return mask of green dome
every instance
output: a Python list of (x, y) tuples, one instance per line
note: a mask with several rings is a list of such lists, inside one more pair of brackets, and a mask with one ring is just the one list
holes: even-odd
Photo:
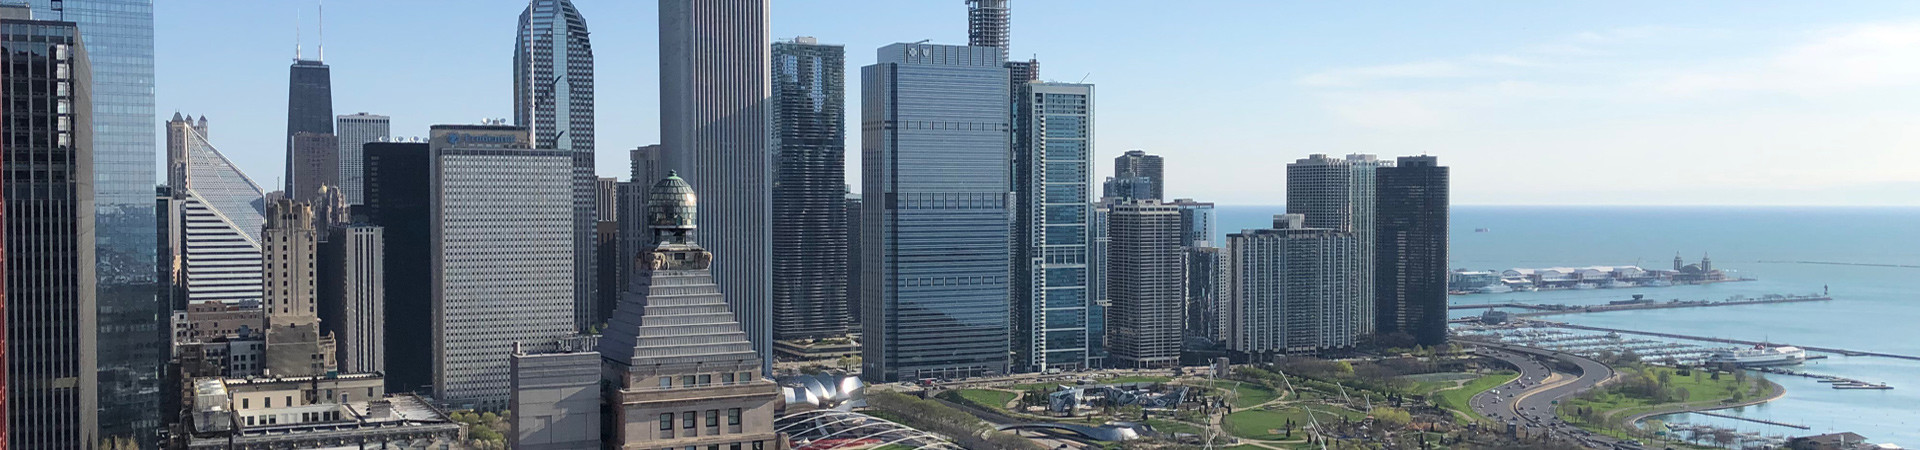
[(669, 229), (690, 230), (696, 228), (697, 198), (691, 186), (681, 178), (677, 176), (677, 172), (670, 172), (668, 176), (654, 184), (649, 191), (647, 211), (648, 225), (657, 230)]

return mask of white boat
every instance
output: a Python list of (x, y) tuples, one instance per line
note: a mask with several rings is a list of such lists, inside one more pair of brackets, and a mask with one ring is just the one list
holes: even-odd
[(1731, 364), (1741, 367), (1759, 367), (1801, 364), (1805, 359), (1806, 355), (1804, 350), (1794, 346), (1782, 346), (1776, 347), (1764, 345), (1757, 345), (1751, 348), (1733, 348), (1719, 349), (1712, 352), (1708, 362), (1716, 364)]
[(1506, 293), (1514, 291), (1503, 283), (1494, 283), (1475, 289), (1475, 293), (1487, 294), (1498, 293)]
[(1665, 279), (1657, 278), (1652, 278), (1640, 284), (1647, 287), (1668, 287), (1673, 286), (1671, 282)]
[(1623, 281), (1615, 279), (1609, 279), (1599, 284), (1599, 287), (1605, 289), (1627, 288), (1638, 286), (1634, 282), (1628, 281)]
[(1599, 286), (1593, 283), (1581, 282), (1573, 285), (1572, 288), (1576, 290), (1586, 290), (1597, 289)]

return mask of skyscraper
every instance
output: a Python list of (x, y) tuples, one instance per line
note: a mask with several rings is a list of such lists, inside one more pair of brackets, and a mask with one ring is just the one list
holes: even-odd
[(1189, 199), (1177, 199), (1166, 204), (1180, 208), (1181, 217), (1182, 245), (1189, 247), (1208, 247), (1217, 245), (1213, 236), (1215, 224), (1214, 204), (1210, 202), (1200, 202)]
[(383, 141), (390, 138), (390, 117), (382, 115), (374, 115), (361, 112), (351, 115), (341, 115), (336, 117), (336, 125), (339, 148), (337, 159), (340, 171), (338, 180), (349, 204), (354, 205), (364, 204), (364, 173), (362, 153), (366, 143)]
[(515, 124), (527, 129), (532, 137), (532, 148), (573, 151), (574, 253), (580, 256), (574, 260), (574, 319), (576, 328), (584, 329), (595, 319), (597, 264), (595, 240), (595, 188), (597, 180), (594, 164), (594, 88), (593, 55), (586, 22), (570, 0), (531, 0), (519, 20), (515, 51)]
[(1225, 340), (1224, 325), (1226, 304), (1224, 290), (1226, 278), (1224, 256), (1220, 247), (1189, 247), (1183, 249), (1184, 260), (1183, 287), (1186, 313), (1185, 318), (1187, 335), (1218, 341)]
[[(298, 135), (303, 132), (318, 135), (334, 135), (334, 116), (332, 106), (330, 67), (320, 60), (308, 60), (297, 54), (294, 62), (290, 67), (287, 121), (287, 143), (285, 183), (284, 189), (290, 198), (305, 199), (312, 193), (303, 193), (303, 186), (297, 183), (304, 170), (314, 170), (304, 166), (309, 160), (298, 145)], [(329, 153), (336, 153), (339, 147), (336, 141)], [(333, 174), (329, 179), (337, 177), (338, 169), (336, 164)], [(310, 172), (305, 175), (310, 179), (317, 176)], [(317, 187), (319, 183), (311, 185)]]
[(1449, 169), (1437, 163), (1437, 158), (1431, 156), (1399, 157), (1395, 166), (1377, 168), (1377, 241), (1376, 320), (1377, 332), (1384, 336), (1404, 333), (1416, 345), (1431, 346), (1443, 344), (1446, 340), (1448, 261)]
[(595, 190), (595, 217), (597, 222), (618, 222), (618, 208), (619, 204), (618, 193), (618, 179), (613, 177), (597, 178)]
[(863, 198), (869, 199), (862, 222), (863, 376), (878, 381), (1007, 373), (1008, 369), (1011, 217), (1009, 189), (1010, 119), (1006, 70), (994, 48), (902, 43), (879, 48), (876, 64), (862, 68)]
[(391, 364), (385, 372), (388, 392), (413, 392), (433, 383), (433, 365), (418, 363), (433, 360), (434, 335), (432, 328), (419, 325), (432, 322), (433, 312), (431, 305), (433, 290), (424, 280), (432, 279), (432, 167), (429, 145), (423, 142), (374, 142), (364, 146), (365, 193), (367, 221), (382, 228), (385, 277), (382, 284), (385, 297), (385, 356), (388, 360), (415, 362), (411, 364)]
[(1184, 309), (1181, 220), (1179, 208), (1151, 200), (1133, 200), (1110, 205), (1109, 247), (1106, 253), (1108, 264), (1107, 281), (1111, 307), (1106, 310), (1109, 364), (1123, 368), (1165, 368), (1178, 366), (1183, 343)]
[(1147, 188), (1148, 196), (1143, 198), (1158, 200), (1164, 199), (1164, 185), (1163, 162), (1161, 156), (1147, 154), (1141, 150), (1130, 150), (1115, 159), (1113, 179), (1126, 182), (1130, 179), (1143, 178), (1148, 182)]
[(1373, 334), (1375, 327), (1375, 267), (1376, 199), (1375, 172), (1377, 168), (1391, 165), (1378, 160), (1374, 155), (1349, 155), (1343, 159), (1316, 154), (1287, 165), (1286, 210), (1288, 214), (1303, 214), (1305, 227), (1337, 230), (1351, 233), (1355, 241), (1356, 274), (1349, 280), (1357, 285), (1358, 296), (1352, 300), (1359, 314), (1348, 317), (1355, 321), (1351, 326), (1361, 334)]
[(854, 327), (858, 327), (861, 322), (862, 301), (861, 296), (862, 254), (861, 245), (863, 241), (861, 234), (861, 220), (863, 216), (864, 203), (859, 193), (848, 192), (845, 196), (845, 218), (848, 247), (848, 277), (846, 287), (847, 300), (850, 322)]
[(207, 123), (203, 116), (196, 122), (177, 117), (168, 122), (169, 136), (168, 163), (173, 181), (169, 203), (169, 241), (177, 244), (177, 286), (184, 295), (182, 307), (207, 301), (234, 303), (262, 298), (262, 244), (260, 232), (265, 221), (266, 203), (261, 187), (243, 173), (206, 139)]
[(154, 195), (157, 147), (152, 127), (157, 122), (154, 111), (154, 25), (152, 0), (28, 0), (35, 18), (76, 22), (92, 68), (91, 98), (93, 135), (93, 202), (97, 260), (97, 314), (101, 332), (97, 343), (101, 408), (101, 437), (127, 437), (136, 442), (151, 442), (159, 425), (160, 370), (169, 350), (159, 319), (166, 312), (155, 295), (157, 237)]
[(320, 325), (318, 306), (318, 236), (314, 226), (313, 208), (307, 202), (281, 198), (271, 201), (262, 234), (266, 249), (263, 253), (265, 290), (264, 299), (266, 350), (263, 364), (269, 375), (290, 377), (322, 375), (335, 369), (333, 338), (324, 333)]
[(89, 447), (99, 437), (96, 290), (95, 208), (89, 208), (95, 197), (91, 81), (89, 57), (76, 23), (32, 20), (16, 7), (0, 7), (0, 80), (10, 87), (0, 91), (0, 116), (11, 118), (9, 126), (0, 127), (0, 167), (7, 167), (7, 176), (0, 180), (0, 195), (4, 195), (6, 323), (9, 449), (65, 449)]
[(1090, 201), (1094, 121), (1093, 85), (1054, 83), (1019, 83), (1014, 107), (1013, 190), (1016, 202), (1012, 305), (1013, 351), (1015, 371), (1040, 371), (1052, 368), (1072, 370), (1086, 367), (1088, 338), (1087, 315), (1089, 277)]
[(725, 291), (713, 280), (711, 266), (717, 256), (704, 250), (694, 239), (697, 206), (695, 190), (672, 172), (648, 189), (649, 249), (629, 277), (630, 282), (598, 346), (605, 397), (613, 406), (607, 445), (620, 448), (782, 448), (772, 419), (780, 398), (778, 387), (759, 373), (765, 360), (753, 349), (741, 324), (732, 319)]
[(969, 16), (969, 46), (997, 48), (1002, 61), (1009, 60), (1008, 53), (1010, 42), (1010, 11), (1009, 0), (967, 0)]
[(659, 4), (662, 162), (665, 168), (676, 171), (703, 196), (706, 247), (715, 254), (714, 277), (765, 364), (762, 372), (771, 372), (771, 233), (771, 164), (767, 110), (770, 89), (769, 4), (767, 0), (662, 0)]
[(323, 188), (338, 188), (340, 184), (341, 164), (340, 144), (336, 136), (330, 133), (318, 133), (301, 131), (292, 134), (293, 158), (287, 162), (294, 176), (288, 183), (287, 197), (305, 202), (316, 203), (323, 201), (322, 192)]
[(646, 225), (647, 191), (652, 183), (648, 181), (663, 178), (667, 170), (661, 167), (661, 147), (657, 143), (629, 150), (630, 165), (629, 180), (620, 184), (618, 211), (620, 215), (617, 246), (619, 256), (613, 259), (617, 262), (614, 298), (616, 304), (620, 293), (627, 284), (633, 258), (650, 245), (651, 232)]
[(1263, 359), (1286, 354), (1311, 354), (1331, 349), (1351, 347), (1361, 333), (1353, 326), (1361, 312), (1357, 311), (1358, 284), (1351, 279), (1358, 275), (1359, 258), (1357, 241), (1349, 231), (1304, 227), (1305, 219), (1297, 214), (1276, 215), (1273, 229), (1246, 230), (1228, 235), (1230, 325), (1229, 349)]
[(776, 158), (772, 208), (775, 218), (772, 231), (772, 275), (773, 339), (785, 341), (845, 336), (851, 324), (846, 299), (848, 247), (844, 208), (845, 180), (844, 47), (819, 44), (810, 36), (772, 44), (772, 124)]
[(336, 341), (335, 359), (342, 373), (362, 373), (385, 372), (385, 344), (384, 243), (383, 228), (365, 224), (345, 224), (331, 227), (320, 251), (320, 298), (319, 313), (322, 330), (333, 335)]
[(516, 342), (538, 347), (575, 332), (573, 216), (573, 151), (531, 148), (526, 129), (500, 125), (438, 125), (431, 128), (433, 204), (430, 208), (433, 357), (435, 397), (442, 401), (491, 409), (506, 407), (509, 397), (509, 353)]

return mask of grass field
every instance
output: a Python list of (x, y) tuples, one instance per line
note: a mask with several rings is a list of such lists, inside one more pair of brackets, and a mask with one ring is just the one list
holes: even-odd
[[(1687, 392), (1687, 398), (1672, 403), (1718, 403), (1732, 400), (1735, 390), (1748, 388), (1741, 382), (1729, 375), (1724, 375), (1718, 380), (1714, 380), (1708, 375), (1696, 372), (1698, 376), (1679, 376), (1675, 369), (1660, 367), (1648, 367), (1650, 374), (1669, 373), (1667, 388), (1684, 388)], [(1661, 408), (1671, 404), (1655, 404), (1649, 399), (1608, 392), (1604, 392), (1591, 399), (1574, 399), (1571, 406), (1578, 408), (1590, 408), (1596, 411), (1610, 412), (1609, 416), (1617, 419)], [(1747, 392), (1745, 399), (1765, 398), (1772, 395), (1771, 386), (1763, 383), (1760, 392)]]
[(1507, 371), (1501, 371), (1474, 379), (1457, 389), (1438, 391), (1434, 401), (1437, 406), (1461, 412), (1477, 420), (1485, 421), (1484, 417), (1475, 412), (1469, 407), (1471, 398), (1480, 393), (1513, 380), (1519, 376), (1517, 372)]
[(954, 392), (960, 397), (979, 406), (1001, 411), (1006, 410), (1005, 404), (1018, 396), (1014, 393), (1001, 391), (980, 389), (962, 389)]
[(1234, 381), (1215, 384), (1222, 389), (1230, 389), (1236, 394), (1231, 404), (1235, 408), (1245, 408), (1259, 405), (1278, 398), (1279, 394), (1258, 384)]
[[(1310, 423), (1307, 411), (1296, 405), (1289, 405), (1271, 409), (1261, 409), (1236, 412), (1225, 417), (1223, 424), (1228, 433), (1236, 437), (1264, 440), (1278, 440), (1287, 439), (1283, 430), (1290, 419), (1296, 429), (1303, 424)], [(1321, 405), (1313, 405), (1313, 419), (1323, 421), (1338, 420), (1340, 416), (1355, 420), (1364, 418), (1365, 414), (1341, 408)]]

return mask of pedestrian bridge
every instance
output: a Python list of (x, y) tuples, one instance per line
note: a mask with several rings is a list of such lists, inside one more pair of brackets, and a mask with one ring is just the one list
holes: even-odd
[(1028, 423), (1001, 425), (996, 428), (1001, 431), (1026, 430), (1056, 430), (1070, 432), (1088, 439), (1105, 442), (1117, 442), (1141, 438), (1152, 433), (1152, 429), (1144, 424), (1117, 422), (1110, 425), (1097, 426), (1063, 423)]

